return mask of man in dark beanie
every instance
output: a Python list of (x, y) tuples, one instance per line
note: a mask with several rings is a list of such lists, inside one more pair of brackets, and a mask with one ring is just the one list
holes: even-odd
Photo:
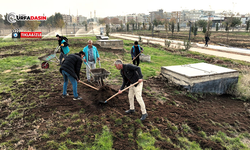
[(77, 82), (81, 81), (80, 80), (80, 75), (79, 77), (81, 66), (83, 61), (82, 60), (85, 55), (86, 54), (82, 51), (81, 51), (78, 53), (68, 55), (62, 63), (61, 67), (60, 68), (60, 72), (63, 76), (64, 79), (63, 92), (62, 98), (65, 98), (68, 94), (67, 95), (67, 90), (68, 81), (69, 79), (72, 84), (74, 97), (73, 100), (82, 100), (82, 98), (78, 96), (77, 89)]
[[(132, 60), (139, 54), (143, 52), (143, 48), (139, 45), (138, 46), (138, 41), (136, 41), (134, 42), (134, 46), (132, 46), (131, 50), (131, 54)], [(137, 61), (137, 66), (139, 66), (140, 61), (139, 56), (133, 61), (134, 66)]]
[(70, 50), (68, 46), (69, 46), (68, 41), (67, 43), (67, 38), (62, 36), (59, 36), (58, 34), (56, 35), (58, 42), (58, 43), (61, 48), (61, 53), (59, 58), (60, 62), (59, 66), (60, 64), (61, 66), (62, 62), (63, 57), (65, 59)]

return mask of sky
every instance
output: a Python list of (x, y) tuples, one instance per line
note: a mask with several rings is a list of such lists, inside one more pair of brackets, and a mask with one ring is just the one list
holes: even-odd
[(136, 14), (141, 13), (149, 14), (150, 11), (156, 11), (162, 9), (167, 12), (175, 11), (179, 11), (185, 9), (190, 10), (194, 9), (199, 10), (199, 9), (208, 10), (214, 10), (217, 12), (227, 11), (230, 10), (234, 12), (238, 12), (241, 14), (250, 13), (250, 9), (249, 8), (250, 4), (250, 0), (188, 0), (190, 1), (184, 0), (88, 0), (90, 1), (82, 0), (27, 0), (5, 0), (0, 3), (0, 14), (4, 15), (4, 14), (8, 13), (13, 12), (17, 14), (25, 14), (31, 16), (33, 15), (36, 16), (44, 15), (48, 17), (52, 15), (56, 12), (63, 14), (77, 15), (77, 9), (78, 11), (78, 15), (82, 15), (90, 18), (90, 12), (92, 12), (92, 16), (94, 16), (94, 10), (96, 10), (96, 16), (99, 17), (115, 16), (136, 13)]

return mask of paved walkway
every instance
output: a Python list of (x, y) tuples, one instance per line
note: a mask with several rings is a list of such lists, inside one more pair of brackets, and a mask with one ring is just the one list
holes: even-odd
[[(208, 47), (204, 47), (203, 44), (197, 44), (196, 42), (197, 47), (193, 47), (188, 50), (192, 51), (197, 52), (209, 55), (213, 55), (215, 56), (228, 58), (236, 60), (247, 61), (245, 62), (250, 62), (250, 50), (248, 49), (234, 48), (230, 47), (230, 48), (222, 46), (209, 45)], [(147, 39), (150, 40), (150, 43), (159, 44), (163, 46), (165, 46), (165, 42), (164, 44), (165, 39), (155, 38), (143, 36), (141, 36), (143, 42), (147, 42)], [(111, 34), (111, 36), (124, 39), (132, 40), (134, 41), (139, 39), (139, 36), (135, 35), (123, 34)], [(178, 47), (183, 48), (182, 44), (184, 43), (181, 41), (170, 40), (174, 44), (171, 44), (171, 47)], [(180, 43), (179, 45), (177, 44)]]

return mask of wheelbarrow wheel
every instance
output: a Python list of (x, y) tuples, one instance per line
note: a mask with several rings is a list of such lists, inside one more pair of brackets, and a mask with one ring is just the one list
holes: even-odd
[(48, 62), (44, 62), (41, 64), (41, 68), (44, 69), (48, 69), (49, 67), (49, 63)]

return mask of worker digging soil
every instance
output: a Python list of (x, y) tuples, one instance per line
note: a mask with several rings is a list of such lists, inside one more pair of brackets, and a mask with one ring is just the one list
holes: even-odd
[(72, 84), (74, 97), (73, 100), (82, 100), (82, 98), (78, 96), (77, 89), (77, 82), (80, 82), (80, 76), (79, 76), (82, 63), (82, 60), (85, 55), (85, 53), (81, 51), (79, 53), (71, 54), (67, 57), (66, 58), (62, 63), (62, 65), (60, 69), (60, 73), (62, 74), (64, 79), (63, 92), (62, 98), (65, 98), (67, 95), (68, 97), (67, 90), (68, 81), (69, 79)]
[(129, 88), (129, 93), (128, 93), (130, 108), (129, 110), (125, 111), (127, 115), (128, 114), (133, 113), (135, 112), (134, 103), (134, 95), (140, 105), (142, 113), (142, 117), (139, 119), (142, 121), (146, 119), (148, 115), (146, 111), (145, 103), (144, 102), (142, 98), (143, 77), (140, 67), (134, 65), (128, 64), (122, 64), (124, 63), (120, 60), (116, 60), (114, 64), (117, 69), (121, 71), (120, 72), (123, 78), (123, 83), (118, 93), (121, 94), (125, 86), (130, 86), (130, 84), (133, 84), (137, 82), (139, 83)]

